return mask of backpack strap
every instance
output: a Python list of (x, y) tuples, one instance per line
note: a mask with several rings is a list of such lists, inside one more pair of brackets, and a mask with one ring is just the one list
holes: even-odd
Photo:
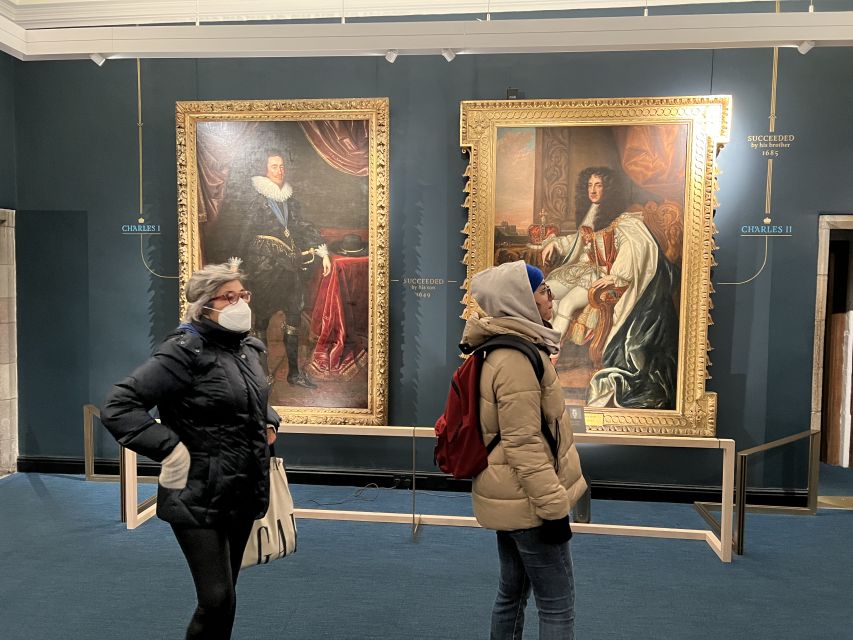
[[(509, 335), (499, 335), (491, 338), (470, 352), (470, 356), (485, 358), (486, 353), (493, 349), (502, 348), (510, 348), (524, 353), (530, 362), (541, 386), (545, 368), (537, 346), (525, 339)], [(544, 413), (540, 406), (540, 426), (543, 436), (551, 451), (555, 461), (555, 469), (558, 469), (558, 451), (559, 445), (558, 441), (549, 428)], [(501, 434), (499, 433), (486, 445), (487, 455), (493, 451), (501, 439)], [(559, 435), (559, 421), (557, 425)]]
[(499, 335), (491, 338), (475, 349), (472, 353), (483, 352), (487, 352), (497, 348), (510, 348), (524, 353), (530, 362), (540, 384), (544, 376), (545, 367), (539, 354), (539, 349), (532, 343), (525, 339), (509, 335)]

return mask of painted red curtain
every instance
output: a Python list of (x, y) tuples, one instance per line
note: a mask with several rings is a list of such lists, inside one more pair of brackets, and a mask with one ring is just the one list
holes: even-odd
[(332, 255), (332, 273), (321, 281), (312, 313), (311, 332), (317, 336), (317, 343), (312, 356), (311, 374), (321, 379), (350, 378), (367, 362), (365, 346), (369, 321), (369, 257), (344, 257)]
[(329, 165), (342, 172), (356, 176), (366, 176), (368, 172), (369, 158), (369, 129), (367, 120), (316, 120), (314, 121), (304, 121), (300, 123), (308, 139), (317, 152)]
[(635, 125), (637, 126), (614, 127), (614, 134), (619, 151), (622, 167), (625, 172), (634, 183), (665, 200), (682, 201), (685, 185), (687, 125)]
[(235, 153), (244, 149), (244, 140), (257, 124), (252, 122), (208, 122), (197, 125), (197, 141), (196, 150), (198, 170), (198, 218), (200, 223), (216, 221), (225, 197), (226, 184)]

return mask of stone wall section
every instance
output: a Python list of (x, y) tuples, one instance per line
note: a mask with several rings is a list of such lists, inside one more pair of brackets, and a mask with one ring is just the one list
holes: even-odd
[(18, 454), (18, 405), (17, 370), (16, 296), (15, 237), (15, 211), (0, 208), (0, 475), (15, 472)]

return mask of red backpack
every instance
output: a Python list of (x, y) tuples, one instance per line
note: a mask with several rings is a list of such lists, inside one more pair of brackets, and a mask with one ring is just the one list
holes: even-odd
[[(435, 430), (437, 439), (434, 451), (434, 461), (443, 472), (451, 474), (457, 479), (471, 479), (488, 467), (488, 456), (502, 438), (499, 432), (487, 446), (483, 441), (479, 416), (479, 382), (483, 359), (488, 351), (498, 348), (511, 348), (523, 352), (530, 361), (540, 383), (544, 374), (544, 366), (536, 346), (524, 339), (511, 336), (495, 336), (470, 352), (469, 356), (453, 374), (444, 412), (436, 421)], [(557, 457), (557, 442), (550, 430), (543, 413), (541, 417), (541, 429), (556, 461)]]

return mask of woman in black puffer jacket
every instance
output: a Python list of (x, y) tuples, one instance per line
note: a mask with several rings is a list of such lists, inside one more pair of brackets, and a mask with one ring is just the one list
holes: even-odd
[[(198, 604), (185, 638), (230, 639), (236, 605), (235, 586), (245, 546), (254, 520), (266, 512), (269, 498), (269, 446), (274, 441), (279, 419), (268, 403), (268, 386), (265, 373), (265, 348), (262, 342), (248, 335), (251, 326), (250, 293), (244, 290), (237, 258), (227, 263), (207, 266), (193, 274), (186, 286), (188, 309), (184, 323), (159, 347), (151, 358), (110, 391), (101, 414), (102, 422), (121, 445), (162, 463), (157, 500), (157, 515), (170, 524), (189, 565), (198, 595)], [(157, 406), (161, 422), (156, 422), (148, 411)]]

